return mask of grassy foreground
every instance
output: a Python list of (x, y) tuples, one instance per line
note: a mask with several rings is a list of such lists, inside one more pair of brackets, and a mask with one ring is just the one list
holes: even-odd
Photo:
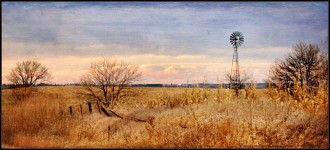
[[(115, 117), (108, 117), (98, 111), (97, 106), (93, 105), (92, 113), (89, 113), (85, 98), (75, 94), (82, 87), (49, 86), (51, 87), (35, 87), (31, 89), (31, 96), (20, 101), (11, 96), (12, 89), (2, 90), (2, 115), (1, 136), (2, 148), (14, 147), (25, 148), (136, 148), (250, 148), (328, 148), (328, 133), (329, 129), (328, 114), (328, 89), (323, 87), (315, 95), (311, 96), (303, 92), (299, 93), (300, 99), (296, 100), (284, 93), (277, 92), (273, 89), (242, 89), (239, 97), (234, 97), (228, 89), (184, 88), (133, 88), (131, 97), (126, 97), (120, 100), (114, 111), (122, 115), (147, 120), (147, 122), (139, 122), (128, 119), (122, 119)], [(69, 106), (73, 107), (73, 116), (69, 112)]]

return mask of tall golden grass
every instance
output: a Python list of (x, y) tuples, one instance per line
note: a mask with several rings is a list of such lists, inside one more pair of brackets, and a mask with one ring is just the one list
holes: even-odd
[[(13, 103), (10, 89), (2, 90), (2, 147), (37, 148), (77, 148), (81, 147), (86, 148), (241, 148), (328, 148), (328, 85), (320, 85), (316, 95), (311, 95), (302, 88), (297, 90), (293, 97), (275, 88), (258, 89), (254, 86), (240, 90), (240, 94), (237, 98), (230, 89), (211, 89), (203, 87), (183, 88), (133, 88), (134, 95), (121, 99), (113, 111), (122, 115), (148, 120), (148, 122), (138, 122), (127, 119), (122, 119), (114, 117), (107, 117), (98, 111), (96, 105), (93, 106), (93, 112), (89, 114), (85, 98), (75, 94), (81, 87), (34, 87), (31, 95), (23, 100)], [(69, 112), (69, 106), (73, 106), (73, 116)], [(80, 103), (83, 109), (81, 114)]]

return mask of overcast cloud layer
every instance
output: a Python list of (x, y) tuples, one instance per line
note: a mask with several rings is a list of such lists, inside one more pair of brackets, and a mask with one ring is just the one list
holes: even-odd
[(123, 59), (128, 62), (141, 66), (144, 76), (142, 83), (184, 83), (188, 80), (192, 82), (201, 82), (205, 75), (210, 82), (224, 81), (224, 72), (230, 71), (233, 49), (229, 41), (230, 34), (235, 31), (241, 31), (245, 38), (243, 45), (238, 48), (240, 67), (253, 75), (253, 81), (262, 82), (267, 76), (269, 67), (276, 58), (282, 58), (291, 50), (293, 45), (300, 41), (319, 44), (323, 40), (328, 39), (328, 2), (243, 2), (239, 3), (231, 2), (100, 2), (2, 2), (2, 82), (7, 82), (4, 77), (17, 62), (32, 59), (37, 60), (49, 68), (53, 74), (55, 83), (70, 83), (79, 81), (79, 74), (85, 71), (93, 60), (103, 56), (110, 56)]

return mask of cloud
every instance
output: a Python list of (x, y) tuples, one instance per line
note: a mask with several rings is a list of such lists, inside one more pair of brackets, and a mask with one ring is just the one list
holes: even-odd
[[(144, 54), (125, 54), (125, 52), (129, 52), (129, 47), (122, 45), (113, 45), (109, 46), (100, 44), (88, 45), (83, 45), (72, 48), (75, 50), (79, 49), (80, 53), (74, 55), (66, 55), (70, 50), (70, 46), (66, 45), (41, 44), (31, 43), (10, 42), (6, 41), (3, 45), (3, 74), (7, 74), (10, 68), (14, 67), (17, 62), (25, 60), (35, 60), (39, 61), (46, 66), (52, 71), (55, 77), (54, 82), (59, 83), (78, 82), (80, 78), (76, 76), (81, 74), (89, 67), (90, 63), (104, 56), (109, 56), (123, 60), (136, 65), (140, 65), (145, 79), (143, 82), (153, 83), (154, 82), (174, 82), (173, 78), (177, 82), (186, 82), (186, 80), (195, 81), (203, 80), (203, 76), (208, 76), (209, 80), (216, 83), (218, 78), (223, 79), (224, 73), (230, 71), (231, 63), (232, 61), (233, 49), (213, 49), (205, 50), (202, 55), (193, 55), (189, 54), (172, 56), (170, 55)], [(241, 70), (247, 70), (253, 73), (259, 82), (264, 78), (271, 63), (273, 63), (276, 58), (281, 58), (292, 49), (283, 47), (268, 47), (256, 49), (250, 49), (241, 47), (238, 52), (239, 56), (239, 62)], [(118, 51), (109, 51), (106, 53), (102, 53), (102, 49), (107, 47), (111, 47)], [(43, 51), (45, 49), (50, 50), (54, 53), (48, 53)]]
[[(230, 72), (231, 65), (231, 61), (219, 61), (218, 57), (204, 56), (180, 56), (174, 57), (162, 55), (139, 55), (133, 56), (126, 56), (128, 57), (118, 56), (112, 56), (114, 58), (128, 62), (135, 65), (139, 65), (143, 75), (143, 79), (140, 83), (185, 83), (187, 80), (201, 83), (205, 75), (209, 82), (216, 83), (220, 80), (225, 81), (225, 77), (224, 76), (226, 72)], [(101, 58), (103, 56), (78, 56), (80, 57), (72, 56), (59, 56), (57, 57), (42, 57), (31, 60), (36, 60), (48, 68), (53, 74), (54, 78), (53, 82), (58, 83), (74, 83), (79, 82), (79, 78), (89, 67), (91, 63)], [(240, 67), (241, 71), (246, 71), (250, 74), (253, 74), (253, 79), (262, 82), (262, 80), (266, 78), (266, 74), (270, 65), (272, 64), (272, 61), (258, 60), (244, 60), (240, 61)], [(24, 58), (17, 57), (12, 59), (4, 59), (2, 62), (2, 80), (5, 81), (4, 77), (16, 63), (25, 60)], [(190, 61), (188, 58), (193, 58), (194, 61)]]
[(328, 2), (313, 2), (307, 3), (285, 2), (281, 3), (251, 2), (206, 2), (188, 3), (190, 2), (124, 3), (119, 2), (111, 3), (88, 3), (78, 2), (50, 3), (46, 2), (40, 3), (35, 2), (19, 3), (3, 2), (2, 7), (2, 74), (7, 73), (18, 61), (29, 60), (37, 60), (48, 66), (56, 76), (55, 82), (74, 82), (78, 81), (77, 75), (87, 69), (91, 61), (103, 56), (113, 56), (141, 66), (144, 71), (145, 82), (151, 83), (156, 82), (184, 82), (188, 80), (202, 81), (204, 75), (208, 77), (211, 82), (223, 77), (223, 72), (230, 71), (233, 49), (228, 40), (233, 31), (241, 31), (245, 38), (243, 45), (238, 48), (239, 63), (242, 70), (250, 71), (257, 80), (264, 78), (269, 66), (277, 58), (281, 58), (292, 49), (292, 46), (300, 41), (318, 43), (328, 37)]
[[(46, 7), (38, 5), (26, 5), (3, 6), (3, 25), (4, 39), (11, 39), (25, 41), (43, 42), (64, 43), (73, 45), (102, 43), (103, 44), (123, 44), (133, 47), (143, 47), (143, 45), (154, 45), (154, 47), (162, 48), (169, 49), (176, 47), (188, 47), (189, 51), (182, 51), (192, 53), (200, 50), (204, 48), (219, 47), (230, 47), (228, 38), (233, 31), (238, 30), (242, 32), (246, 37), (246, 43), (247, 47), (266, 46), (291, 46), (292, 42), (300, 40), (309, 41), (316, 38), (327, 29), (328, 22), (327, 9), (322, 7), (301, 3), (285, 3), (281, 4), (275, 3), (268, 4), (250, 3), (201, 3), (197, 4), (181, 3), (160, 3), (157, 5), (135, 5), (136, 3), (124, 5), (119, 5), (122, 7), (107, 7), (112, 5), (112, 3), (104, 3), (104, 6), (95, 4), (63, 3), (61, 8), (56, 6), (61, 4), (51, 3)], [(50, 7), (52, 4), (56, 7)], [(168, 51), (169, 54), (174, 51)]]

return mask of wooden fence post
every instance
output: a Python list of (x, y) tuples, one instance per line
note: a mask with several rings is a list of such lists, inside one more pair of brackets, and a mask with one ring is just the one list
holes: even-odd
[(61, 113), (62, 117), (64, 114), (62, 107), (59, 107), (59, 109)]
[(101, 115), (101, 108), (100, 110), (99, 102), (96, 102), (98, 107), (98, 109)]
[(80, 104), (80, 109), (81, 115), (83, 115), (82, 108), (82, 104)]
[(92, 113), (92, 110), (91, 101), (88, 101), (88, 104), (89, 112)]
[(109, 117), (110, 117), (110, 115), (104, 107), (101, 108), (101, 109), (104, 113), (105, 114)]
[(72, 106), (69, 106), (69, 110), (71, 115), (73, 114), (72, 110)]
[(108, 142), (110, 139), (110, 125), (108, 125)]

